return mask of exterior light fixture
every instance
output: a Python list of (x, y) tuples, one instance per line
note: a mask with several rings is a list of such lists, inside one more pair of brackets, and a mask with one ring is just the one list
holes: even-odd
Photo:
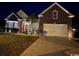
[(74, 28), (71, 30), (76, 31), (76, 29)]
[(72, 33), (69, 33), (68, 37), (69, 35), (69, 38), (72, 38)]
[(69, 30), (68, 35), (69, 40), (71, 40), (72, 37), (73, 39), (73, 34), (71, 30), (70, 32)]
[(44, 16), (42, 15), (38, 15), (39, 18)]

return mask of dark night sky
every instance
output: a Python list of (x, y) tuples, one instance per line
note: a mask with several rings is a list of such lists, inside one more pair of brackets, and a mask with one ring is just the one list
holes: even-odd
[[(41, 2), (43, 3), (39, 2), (34, 2), (36, 3), (32, 2), (27, 2), (19, 3), (21, 2), (17, 3), (19, 2), (13, 3), (9, 2), (11, 3), (6, 2), (8, 3), (4, 2), (6, 3), (0, 2), (0, 24), (3, 24), (4, 21), (3, 21), (10, 13), (15, 12), (15, 13), (21, 9), (29, 15), (34, 16), (38, 15), (40, 13), (52, 4), (54, 3), (52, 2)], [(73, 25), (78, 28), (79, 26), (79, 3), (75, 2), (64, 2), (62, 3), (58, 3), (61, 5), (66, 9), (76, 16), (77, 17), (73, 18)]]

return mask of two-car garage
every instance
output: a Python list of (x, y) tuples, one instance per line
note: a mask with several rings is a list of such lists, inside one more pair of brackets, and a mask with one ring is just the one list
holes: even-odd
[(46, 36), (56, 36), (67, 37), (67, 24), (43, 24), (43, 29), (45, 37)]

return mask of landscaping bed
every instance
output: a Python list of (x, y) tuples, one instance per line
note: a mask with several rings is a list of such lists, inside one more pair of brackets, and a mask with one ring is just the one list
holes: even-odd
[(16, 35), (12, 34), (6, 35), (2, 34), (1, 36), (0, 34), (0, 55), (5, 56), (18, 56), (19, 55), (26, 49), (34, 42), (38, 39), (38, 37), (32, 36), (28, 36)]

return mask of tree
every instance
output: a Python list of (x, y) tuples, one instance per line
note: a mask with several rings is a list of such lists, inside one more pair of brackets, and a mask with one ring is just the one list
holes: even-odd
[(32, 26), (34, 25), (32, 24), (38, 22), (38, 18), (36, 17), (30, 16), (26, 18), (28, 19), (25, 21), (31, 22), (31, 24), (30, 28), (32, 29), (31, 34), (31, 36), (34, 32), (34, 30)]
[(31, 23), (34, 23), (38, 21), (38, 17), (29, 16), (29, 18), (28, 16), (26, 21), (30, 22), (31, 20)]

